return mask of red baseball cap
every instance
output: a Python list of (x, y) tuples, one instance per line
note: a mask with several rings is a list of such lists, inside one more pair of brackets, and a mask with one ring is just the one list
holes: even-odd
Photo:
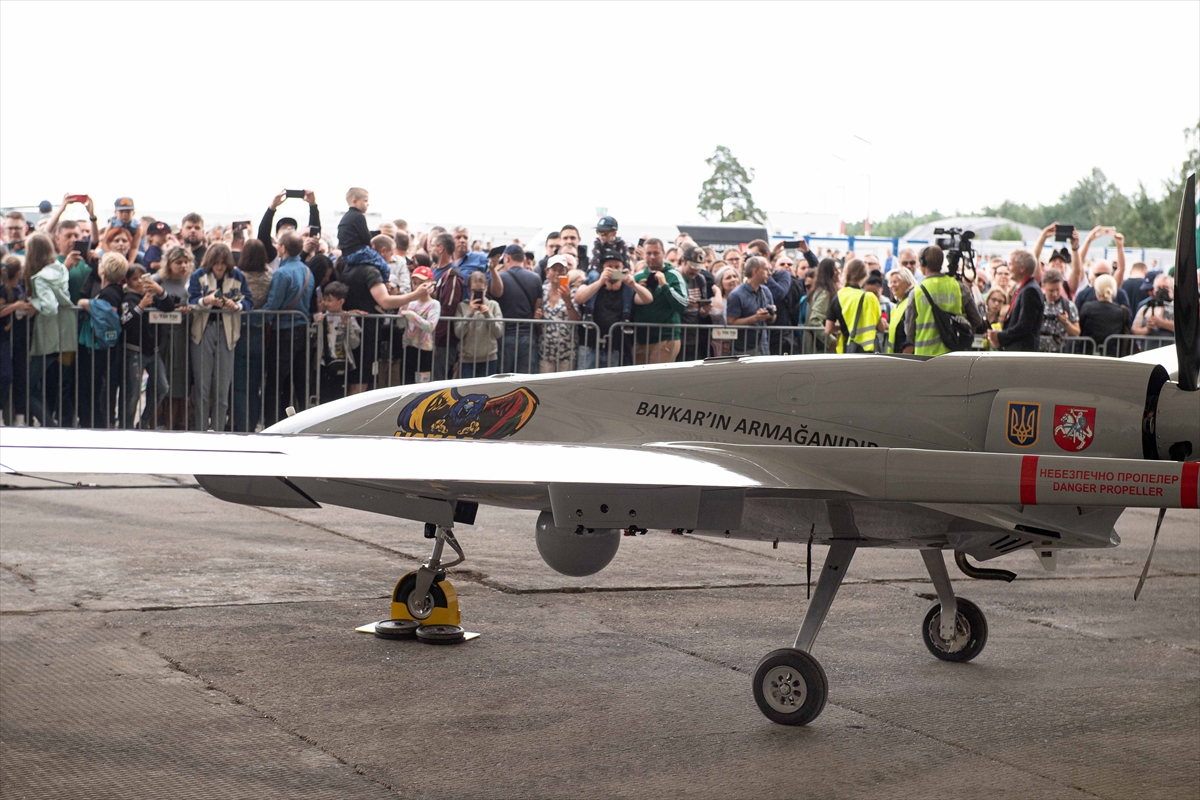
[(421, 266), (417, 266), (411, 273), (411, 277), (414, 278), (431, 281), (434, 280), (433, 272), (429, 267)]

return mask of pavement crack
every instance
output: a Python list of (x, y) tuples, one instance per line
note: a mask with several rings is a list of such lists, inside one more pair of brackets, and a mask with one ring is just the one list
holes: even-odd
[[(888, 726), (899, 729), (937, 743), (1009, 768), (1015, 769), (1029, 775), (1054, 784), (1077, 791), (1089, 797), (1103, 798), (1081, 786), (1063, 782), (1054, 778), (999, 758), (992, 756), (961, 743), (927, 733), (904, 723), (899, 723), (844, 703), (838, 703), (831, 700), (826, 704), (859, 715)], [(687, 648), (614, 626), (609, 626), (614, 630), (631, 637), (714, 665), (728, 669), (741, 675), (752, 675), (749, 671), (741, 667)]]
[(0, 611), (0, 617), (17, 617), (80, 612), (106, 614), (128, 612), (141, 612), (145, 613), (179, 611), (203, 609), (298, 605), (307, 605), (356, 601), (366, 602), (383, 599), (390, 599), (391, 593), (367, 597), (343, 597), (308, 600), (293, 599), (273, 601), (259, 601), (177, 605), (152, 605), (97, 609), (98, 608), (84, 608), (81, 601), (72, 602), (73, 609), (61, 608), (31, 609)]
[(1071, 783), (1064, 782), (1053, 777), (1030, 769), (1022, 764), (1012, 762), (990, 755), (963, 743), (931, 734), (907, 724), (894, 721), (847, 704), (829, 701), (827, 704), (862, 716), (890, 727), (898, 729), (999, 765), (1007, 767), (1055, 785), (1076, 791), (1088, 797), (1103, 799), (1103, 797), (1081, 786)]
[(36, 583), (35, 579), (18, 568), (19, 565), (11, 565), (0, 562), (0, 568), (13, 575), (23, 582), (27, 583), (34, 586)]
[(399, 797), (404, 796), (400, 788), (387, 781), (374, 776), (362, 765), (346, 759), (317, 740), (297, 729), (284, 723), (280, 718), (258, 707), (248, 699), (210, 680), (198, 671), (189, 668), (177, 659), (148, 647), (149, 651), (161, 658), (171, 669), (200, 683), (208, 690), (216, 692), (228, 698), (230, 702), (247, 708), (282, 731), (313, 747), (372, 783)]

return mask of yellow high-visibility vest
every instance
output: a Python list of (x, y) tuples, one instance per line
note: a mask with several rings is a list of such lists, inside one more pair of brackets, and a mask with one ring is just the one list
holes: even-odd
[(902, 326), (904, 323), (904, 318), (907, 308), (912, 297), (912, 291), (897, 304), (893, 307), (889, 322), (889, 326), (887, 344), (887, 352), (892, 353), (896, 353), (896, 330), (898, 325)]
[[(837, 343), (837, 353), (845, 353), (845, 341), (851, 340), (860, 345), (865, 352), (874, 352), (876, 333), (881, 314), (878, 298), (872, 293), (857, 287), (847, 286), (838, 291), (838, 299), (842, 313), (842, 317), (848, 327), (854, 325), (857, 317), (857, 326), (851, 331), (843, 331)], [(858, 310), (860, 302), (862, 306), (861, 315)]]
[(920, 285), (912, 290), (911, 294), (916, 311), (916, 321), (914, 335), (914, 353), (918, 355), (935, 356), (950, 352), (943, 342), (938, 331), (932, 308), (927, 300), (921, 286), (927, 291), (931, 299), (943, 310), (952, 315), (962, 315), (962, 301), (961, 290), (956, 279), (948, 275), (926, 276)]

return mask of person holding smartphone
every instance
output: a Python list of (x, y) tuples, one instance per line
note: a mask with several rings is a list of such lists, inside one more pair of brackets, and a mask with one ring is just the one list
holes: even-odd
[(462, 378), (485, 377), (499, 372), (499, 340), (504, 334), (505, 327), (500, 307), (497, 301), (486, 296), (488, 281), (486, 272), (477, 271), (472, 273), (467, 280), (469, 293), (458, 305), (453, 326), (455, 335), (459, 338), (460, 374)]
[[(536, 301), (534, 319), (565, 321), (570, 320), (579, 320), (580, 316), (571, 297), (567, 277), (570, 264), (567, 255), (559, 254), (547, 263), (546, 273), (547, 277), (543, 287), (542, 297)], [(539, 373), (549, 373), (571, 371), (574, 367), (576, 351), (575, 342), (575, 326), (548, 324), (542, 326), (539, 344)]]

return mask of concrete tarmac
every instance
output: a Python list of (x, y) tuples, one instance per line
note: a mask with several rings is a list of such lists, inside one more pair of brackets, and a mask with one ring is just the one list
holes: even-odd
[(750, 676), (763, 654), (792, 642), (806, 606), (804, 548), (657, 534), (625, 539), (612, 566), (590, 579), (566, 579), (542, 564), (532, 539), (535, 514), (480, 508), (478, 524), (458, 531), (469, 561), (450, 575), (460, 595), (465, 627), (483, 636), (453, 648), (378, 639), (352, 629), (387, 616), (392, 585), (428, 554), (419, 524), (333, 508), (303, 512), (232, 506), (205, 495), (188, 476), (77, 476), (84, 488), (9, 476), (0, 490), (0, 798), (499, 798), (790, 797), (1200, 798), (1200, 514), (1169, 511), (1142, 598), (1131, 597), (1152, 537), (1155, 511), (1128, 510), (1116, 526), (1125, 543), (1113, 550), (1063, 553), (1057, 573), (1046, 573), (1028, 551), (987, 563), (1019, 572), (1014, 584), (970, 581), (950, 566), (956, 589), (986, 611), (991, 636), (984, 652), (971, 664), (940, 663), (925, 651), (918, 630), (933, 589), (912, 551), (859, 550), (814, 650), (829, 676), (830, 698), (822, 716), (804, 729), (773, 725), (751, 699)]

